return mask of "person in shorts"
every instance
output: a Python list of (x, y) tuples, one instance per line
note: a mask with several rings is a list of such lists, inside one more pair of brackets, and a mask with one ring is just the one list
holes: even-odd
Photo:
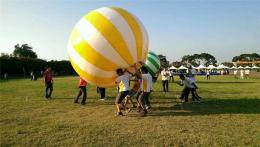
[(115, 81), (115, 82), (118, 86), (119, 88), (119, 92), (116, 98), (115, 103), (117, 110), (116, 116), (123, 116), (123, 112), (122, 114), (121, 109), (125, 109), (125, 107), (126, 106), (122, 105), (122, 102), (129, 93), (130, 87), (129, 83), (130, 81), (131, 76), (130, 71), (129, 73), (126, 69), (126, 71), (122, 71), (124, 70), (120, 68), (116, 70), (116, 72), (118, 76)]
[(138, 92), (140, 88), (141, 84), (141, 79), (142, 81), (141, 77), (141, 73), (136, 69), (137, 72), (135, 74), (134, 84), (132, 88), (129, 92), (130, 93), (126, 96), (125, 100), (126, 98), (126, 100), (124, 104), (126, 107), (127, 103), (131, 102), (129, 103), (131, 103), (133, 108), (136, 108), (137, 107), (134, 103), (132, 99)]

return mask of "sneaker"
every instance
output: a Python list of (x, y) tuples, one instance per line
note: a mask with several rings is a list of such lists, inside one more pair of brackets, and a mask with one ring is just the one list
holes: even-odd
[(81, 105), (85, 105), (86, 103), (85, 102), (81, 102)]
[(129, 107), (127, 110), (126, 108), (126, 113), (130, 113), (131, 111), (131, 109)]
[(122, 112), (118, 112), (117, 111), (116, 116), (124, 116)]
[(144, 110), (140, 112), (139, 115), (140, 117), (144, 117), (147, 116), (147, 110)]
[(74, 103), (78, 103), (77, 99), (76, 101), (75, 99)]
[(138, 105), (137, 110), (138, 113), (141, 112), (142, 108), (139, 106)]

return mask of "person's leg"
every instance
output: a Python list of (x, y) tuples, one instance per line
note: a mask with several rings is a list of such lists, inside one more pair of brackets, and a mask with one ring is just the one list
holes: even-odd
[(45, 97), (48, 98), (48, 97), (49, 93), (48, 95), (49, 91), (49, 87), (48, 83), (45, 83)]
[(146, 116), (147, 112), (145, 105), (146, 99), (147, 98), (149, 93), (145, 92), (144, 92), (140, 95), (139, 99), (140, 105), (141, 103), (141, 108), (142, 108), (140, 112), (140, 116)]
[(192, 96), (192, 101), (199, 100), (199, 97), (198, 99), (195, 93), (195, 88), (190, 88), (190, 89)]
[(170, 91), (169, 90), (168, 86), (169, 82), (170, 81), (166, 80), (166, 92)]
[(185, 102), (188, 102), (189, 92), (190, 94), (190, 89), (186, 87), (185, 86), (184, 93)]
[(151, 107), (149, 99), (150, 93), (149, 91), (146, 95), (145, 100), (145, 104), (147, 107), (145, 108), (149, 109), (151, 108)]
[(105, 88), (100, 88), (99, 86), (99, 92), (101, 96), (101, 99), (105, 99)]
[(123, 112), (122, 114), (121, 109), (125, 109), (125, 108), (122, 104), (123, 99), (127, 96), (128, 92), (129, 91), (122, 91), (124, 92), (120, 92), (117, 97), (116, 100), (115, 105), (116, 103), (117, 111), (117, 115), (123, 115)]
[(50, 89), (48, 97), (52, 97), (51, 96), (53, 89), (53, 85), (54, 84), (50, 83)]
[(163, 91), (166, 92), (166, 82), (167, 81), (163, 80), (162, 79)]
[(85, 105), (86, 100), (87, 96), (87, 94), (86, 87), (84, 86), (80, 88), (82, 89), (81, 90), (83, 94), (83, 98), (81, 104), (84, 105)]
[(78, 93), (78, 94), (74, 101), (74, 103), (78, 103), (78, 100), (79, 98), (82, 94), (81, 86)]

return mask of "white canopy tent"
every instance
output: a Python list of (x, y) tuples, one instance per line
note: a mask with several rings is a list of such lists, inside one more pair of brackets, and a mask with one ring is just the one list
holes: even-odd
[(172, 66), (168, 69), (172, 70), (176, 70), (177, 68), (173, 66)]
[(210, 65), (206, 68), (209, 69), (217, 69), (214, 65)]
[(217, 69), (228, 69), (230, 68), (222, 64), (218, 66)]
[(238, 69), (244, 69), (244, 67), (240, 66), (239, 65)]
[(258, 68), (255, 64), (252, 68), (253, 69), (258, 69), (259, 67)]
[(232, 66), (231, 69), (237, 69), (237, 67), (236, 66)]
[(251, 69), (251, 67), (250, 66), (246, 66), (245, 69)]
[(182, 65), (183, 66), (181, 66), (177, 69), (182, 70), (187, 70), (189, 68), (186, 68), (186, 67)]
[(195, 69), (205, 69), (208, 68), (203, 65), (200, 65)]

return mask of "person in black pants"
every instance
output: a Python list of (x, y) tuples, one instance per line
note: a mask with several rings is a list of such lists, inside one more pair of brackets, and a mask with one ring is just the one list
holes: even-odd
[(101, 97), (100, 100), (105, 100), (106, 98), (105, 97), (106, 89), (102, 87), (97, 87), (97, 93), (99, 93)]
[(79, 87), (80, 89), (76, 98), (74, 101), (74, 103), (78, 103), (79, 96), (80, 97), (83, 93), (83, 98), (81, 104), (84, 105), (85, 105), (86, 100), (87, 96), (86, 88), (87, 84), (87, 83), (84, 79), (80, 78), (79, 85)]
[(46, 68), (48, 69), (44, 72), (43, 77), (45, 84), (46, 89), (45, 90), (45, 97), (48, 98), (46, 99), (51, 98), (51, 96), (53, 89), (53, 84), (52, 73), (51, 68)]

